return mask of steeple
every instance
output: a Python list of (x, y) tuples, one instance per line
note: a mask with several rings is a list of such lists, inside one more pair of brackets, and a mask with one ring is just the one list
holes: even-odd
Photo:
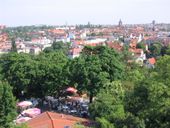
[(118, 26), (121, 27), (122, 27), (123, 24), (121, 19), (120, 18)]
[(155, 24), (156, 24), (154, 19), (152, 22), (152, 30), (155, 31)]

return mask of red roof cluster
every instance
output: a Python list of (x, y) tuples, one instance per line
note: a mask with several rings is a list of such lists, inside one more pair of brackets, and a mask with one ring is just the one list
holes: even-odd
[(108, 42), (105, 44), (109, 47), (117, 50), (120, 51), (123, 49), (123, 45), (119, 44), (121, 43), (115, 42)]
[(61, 29), (49, 29), (48, 31), (55, 34), (65, 34), (65, 31)]

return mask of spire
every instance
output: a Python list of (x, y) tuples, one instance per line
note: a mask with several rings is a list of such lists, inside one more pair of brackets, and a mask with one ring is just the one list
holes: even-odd
[(122, 27), (123, 24), (121, 19), (120, 18), (118, 26), (121, 27)]
[(152, 23), (152, 30), (155, 31), (155, 20), (153, 20)]

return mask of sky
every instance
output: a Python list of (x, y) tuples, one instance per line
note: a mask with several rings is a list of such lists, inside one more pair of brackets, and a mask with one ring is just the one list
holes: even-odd
[(117, 24), (120, 19), (122, 20), (123, 24), (134, 24), (151, 23), (153, 19), (158, 23), (170, 23), (170, 14), (169, 16), (170, 8), (170, 0), (0, 0), (0, 24), (4, 24), (8, 26), (34, 25), (39, 25), (43, 24), (50, 25), (63, 25), (67, 23), (69, 25), (82, 24), (86, 24), (89, 22), (92, 24)]

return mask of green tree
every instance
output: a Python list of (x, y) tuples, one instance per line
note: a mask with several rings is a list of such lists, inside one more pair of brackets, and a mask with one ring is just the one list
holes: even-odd
[(43, 50), (45, 53), (49, 53), (54, 51), (52, 47), (48, 47)]
[(144, 42), (139, 42), (136, 47), (140, 49), (143, 49), (144, 53), (146, 51), (146, 47)]
[(98, 123), (98, 128), (115, 128), (115, 126), (107, 120), (104, 118), (96, 118), (96, 122)]
[(165, 54), (170, 55), (170, 46), (169, 44), (166, 50)]
[(67, 74), (67, 68), (66, 66), (68, 58), (61, 52), (53, 52), (49, 53), (43, 53), (39, 55), (36, 56), (27, 54), (23, 54), (13, 53), (5, 55), (1, 57), (1, 62), (3, 78), (7, 80), (13, 88), (14, 95), (21, 99), (21, 92), (24, 91), (26, 95), (26, 96), (31, 97), (31, 96), (38, 97), (43, 97), (46, 95), (52, 95), (56, 94), (58, 95), (61, 90), (67, 85), (68, 77), (66, 76), (62, 76)]
[(100, 122), (99, 119), (100, 125), (105, 125), (103, 126), (111, 125), (111, 123), (113, 128), (114, 124), (116, 127), (116, 122), (117, 120), (121, 120), (125, 118), (125, 114), (124, 107), (123, 103), (125, 94), (124, 89), (122, 87), (122, 83), (121, 85), (120, 81), (113, 81), (115, 82), (105, 84), (105, 88), (101, 90), (100, 91), (97, 95), (95, 101), (91, 104), (89, 109), (91, 117), (94, 119), (98, 117), (99, 118), (101, 118)]
[(91, 36), (96, 36), (96, 32), (95, 34), (94, 32), (89, 35)]
[(77, 124), (72, 127), (74, 128), (87, 128), (85, 126), (80, 124)]
[(51, 47), (46, 48), (45, 47), (44, 52), (47, 53), (55, 51), (62, 51), (66, 56), (68, 54), (71, 43), (69, 42), (65, 43), (61, 41), (56, 42), (54, 41)]
[(170, 103), (170, 88), (169, 88), (163, 84), (158, 82), (147, 80), (149, 81), (142, 82), (137, 86), (134, 89), (134, 91), (130, 97), (129, 95), (127, 99), (126, 100), (126, 109), (127, 111), (132, 113), (135, 116), (139, 117), (139, 118), (144, 120), (145, 122), (146, 127), (151, 128), (160, 128), (169, 127), (170, 125), (169, 121), (170, 121), (167, 115), (169, 115), (169, 107), (168, 107)]
[(16, 102), (14, 97), (12, 93), (12, 89), (7, 82), (0, 82), (0, 128), (10, 128), (12, 125), (12, 123), (16, 116)]
[(170, 56), (166, 55), (167, 56), (160, 57), (157, 62), (153, 73), (152, 72), (153, 76), (152, 79), (155, 79), (153, 80), (158, 81), (165, 84), (167, 86), (169, 86), (170, 84), (170, 78), (169, 80), (170, 76)]
[(100, 46), (96, 47), (85, 47), (82, 52), (82, 55), (78, 58), (74, 59), (70, 65), (70, 73), (72, 77), (72, 84), (78, 85), (78, 90), (82, 91), (86, 91), (89, 95), (90, 97), (90, 101), (91, 103), (93, 98), (99, 91), (99, 90), (103, 88), (104, 83), (115, 80), (121, 79), (123, 74), (124, 68), (124, 66), (120, 59), (120, 55), (112, 49), (104, 46)]
[(31, 94), (31, 92), (33, 92), (37, 93), (37, 91), (39, 91), (40, 97), (47, 95), (55, 95), (59, 96), (61, 92), (68, 84), (67, 69), (68, 69), (67, 64), (68, 60), (66, 56), (61, 52), (60, 51), (58, 52), (44, 53), (39, 55), (35, 60), (35, 69), (33, 69), (30, 73), (34, 79), (32, 79), (29, 90)]
[(13, 52), (17, 52), (17, 47), (16, 46), (15, 39), (13, 37), (11, 41), (12, 41), (11, 44), (12, 42), (12, 46), (11, 51)]
[(18, 125), (14, 125), (10, 127), (12, 128), (30, 128), (25, 124), (22, 124)]
[(166, 55), (170, 55), (170, 45), (166, 46), (163, 46), (161, 50), (161, 52), (162, 56)]
[(99, 36), (103, 36), (104, 35), (103, 32), (100, 32), (96, 35)]
[(161, 55), (161, 51), (162, 47), (161, 43), (157, 42), (156, 42), (152, 44), (151, 45), (149, 48), (150, 51), (152, 56), (157, 57), (155, 56), (160, 56)]
[(133, 59), (132, 55), (133, 54), (129, 52), (129, 47), (126, 45), (124, 45), (122, 50), (121, 54), (120, 54), (122, 59), (127, 66), (128, 61)]
[(21, 95), (21, 91), (26, 91), (26, 89), (30, 81), (31, 80), (27, 77), (29, 72), (30, 71), (32, 70), (32, 66), (35, 66), (31, 63), (34, 61), (30, 58), (32, 57), (28, 54), (27, 54), (10, 53), (1, 57), (1, 63), (2, 69), (3, 79), (6, 79), (13, 88), (14, 95), (18, 97)]
[(93, 47), (87, 46), (83, 49), (82, 53), (82, 57), (87, 57), (92, 55), (97, 56), (99, 57), (101, 65), (102, 71), (103, 71), (109, 74), (109, 80), (112, 81), (121, 79), (123, 74), (124, 74), (124, 65), (120, 54), (113, 49), (110, 48), (106, 46), (99, 46)]
[(134, 116), (134, 115), (130, 113), (126, 113), (126, 115), (125, 119), (121, 120), (119, 123), (118, 125), (117, 123), (117, 127), (120, 128), (146, 128), (146, 126), (144, 120), (139, 118), (138, 116)]
[[(169, 107), (170, 103), (170, 92), (169, 79), (170, 77), (168, 72), (170, 67), (169, 64), (170, 60), (170, 56), (165, 56), (158, 59), (155, 69), (147, 69), (141, 68), (134, 66), (130, 67), (126, 72), (131, 72), (126, 74), (127, 78), (120, 85), (120, 82), (106, 84), (103, 90), (100, 90), (100, 93), (98, 93), (94, 102), (90, 106), (89, 110), (91, 115), (93, 119), (99, 116), (99, 124), (104, 127), (111, 124), (117, 128), (166, 128), (170, 127), (170, 117), (169, 119), (170, 111)], [(130, 82), (130, 84), (126, 83)]]
[(101, 88), (103, 83), (107, 81), (108, 73), (102, 71), (100, 61), (98, 57), (96, 56), (89, 56), (84, 58), (82, 57), (81, 57), (74, 59), (70, 65), (70, 71), (72, 78), (72, 80), (71, 80), (74, 85), (77, 85), (77, 88), (78, 90), (88, 92), (88, 93), (90, 97), (90, 101), (91, 103), (93, 98), (100, 89)]

